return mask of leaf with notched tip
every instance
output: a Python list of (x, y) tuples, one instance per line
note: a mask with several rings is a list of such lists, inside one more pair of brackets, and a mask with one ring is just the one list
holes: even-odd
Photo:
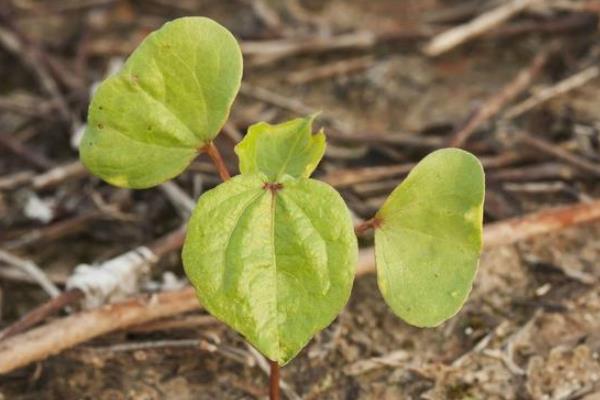
[(163, 27), (149, 35), (131, 55), (120, 72), (104, 81), (99, 87), (90, 105), (87, 128), (80, 146), (80, 157), (90, 171), (113, 185), (134, 188), (151, 187), (180, 174), (196, 156), (199, 149), (212, 141), (226, 121), (233, 101), (240, 87), (242, 72), (242, 55), (237, 41), (229, 31), (214, 21), (201, 17), (185, 17), (166, 23)]
[(323, 156), (325, 151), (325, 134), (321, 131), (313, 135), (311, 128), (315, 115), (303, 118), (299, 118), (279, 124), (272, 125), (265, 122), (261, 122), (251, 126), (243, 140), (236, 146), (235, 150), (240, 160), (240, 170), (242, 174), (248, 174), (260, 172), (264, 173), (270, 181), (276, 182), (285, 175), (308, 178), (315, 169)]
[(209, 191), (200, 198), (189, 224), (183, 254), (185, 272), (195, 288), (201, 304), (213, 315), (244, 335), (249, 342), (270, 359), (284, 364), (291, 360), (318, 331), (330, 324), (347, 302), (351, 290), (357, 259), (357, 243), (350, 214), (340, 195), (327, 184), (306, 178), (293, 178), (288, 175), (275, 185), (264, 173), (239, 175)]

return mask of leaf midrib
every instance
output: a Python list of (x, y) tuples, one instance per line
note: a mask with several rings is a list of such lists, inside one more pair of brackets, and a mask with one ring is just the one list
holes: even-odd
[(271, 192), (271, 214), (270, 212), (271, 220), (271, 226), (272, 248), (273, 271), (274, 277), (274, 288), (276, 323), (276, 327), (277, 353), (281, 356), (280, 322), (278, 317), (279, 315), (279, 304), (277, 272), (277, 259), (276, 244), (275, 225), (276, 217), (275, 219), (276, 208), (277, 192)]

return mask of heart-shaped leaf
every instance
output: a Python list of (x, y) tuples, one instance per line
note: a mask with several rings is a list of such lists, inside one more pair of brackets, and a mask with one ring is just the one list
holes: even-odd
[(295, 119), (284, 123), (273, 125), (263, 122), (251, 126), (243, 140), (236, 146), (235, 150), (240, 160), (240, 170), (242, 174), (249, 174), (259, 172), (265, 173), (270, 181), (275, 182), (285, 175), (289, 175), (293, 177), (309, 177), (315, 169), (323, 156), (325, 151), (325, 134), (321, 131), (312, 135), (311, 125), (315, 115), (307, 117)]
[(332, 322), (348, 300), (351, 289), (357, 258), (357, 243), (350, 214), (339, 194), (332, 188), (324, 183), (304, 178), (297, 179), (287, 176), (274, 184), (265, 174), (250, 174), (237, 176), (204, 194), (199, 201), (191, 219), (183, 251), (183, 260), (186, 274), (196, 289), (201, 303), (212, 314), (242, 334), (265, 356), (282, 364), (287, 363), (304, 347), (314, 334)]
[(81, 160), (93, 173), (112, 184), (123, 187), (142, 188), (156, 185), (181, 173), (196, 155), (199, 149), (212, 141), (227, 119), (231, 105), (240, 87), (242, 72), (242, 58), (239, 46), (229, 31), (210, 19), (199, 17), (186, 17), (169, 22), (146, 38), (128, 59), (122, 71), (103, 82), (98, 89), (89, 108), (88, 125), (80, 146)]
[(444, 149), (431, 153), (418, 164), (400, 186), (396, 188), (376, 215), (375, 245), (379, 287), (387, 303), (397, 315), (410, 324), (421, 327), (430, 327), (438, 325), (458, 312), (469, 294), (476, 271), (482, 244), (482, 223), (484, 192), (484, 175), (480, 162), (472, 155), (459, 149)]

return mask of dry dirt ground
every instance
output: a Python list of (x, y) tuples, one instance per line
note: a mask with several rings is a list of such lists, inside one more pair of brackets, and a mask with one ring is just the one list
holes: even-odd
[[(312, 47), (276, 59), (267, 48), (246, 57), (245, 82), (297, 101), (291, 105), (271, 96), (261, 100), (251, 88), (240, 95), (231, 117), (240, 132), (257, 120), (282, 121), (306, 109), (323, 111), (324, 128), (367, 137), (362, 140), (330, 140), (327, 157), (317, 174), (325, 176), (335, 170), (412, 163), (448, 139), (486, 99), (494, 96), (544, 49), (555, 49), (535, 81), (505, 108), (599, 61), (598, 8), (536, 8), (515, 18), (493, 32), (437, 58), (426, 57), (420, 50), (430, 35), (465, 21), (501, 2), (424, 0), (230, 1), (80, 1), (54, 0), (41, 2), (0, 0), (0, 7), (6, 7), (0, 32), (21, 32), (38, 51), (38, 60), (50, 56), (48, 71), (59, 93), (51, 93), (23, 50), (8, 50), (6, 39), (0, 47), (0, 134), (27, 147), (26, 155), (5, 144), (0, 146), (0, 180), (28, 170), (37, 173), (78, 158), (70, 142), (75, 128), (84, 121), (90, 87), (99, 80), (149, 32), (167, 20), (182, 15), (206, 15), (217, 19), (244, 41), (292, 40), (304, 37), (330, 38), (343, 33), (380, 32), (377, 40), (348, 48), (317, 51)], [(408, 326), (390, 312), (378, 292), (374, 275), (357, 278), (350, 302), (336, 321), (317, 336), (281, 374), (294, 393), (303, 399), (600, 399), (600, 222), (594, 222), (484, 252), (471, 299), (457, 316), (436, 329), (421, 330)], [(120, 332), (91, 341), (42, 362), (0, 377), (0, 399), (265, 399), (267, 378), (240, 337), (219, 322), (206, 318), (190, 329)], [(19, 184), (0, 189), (0, 247), (37, 262), (54, 280), (63, 281), (77, 264), (106, 259), (152, 240), (182, 223), (178, 213), (158, 189), (134, 191), (112, 188), (90, 176), (79, 176), (42, 191)], [(558, 205), (587, 200), (600, 195), (598, 176), (512, 141), (508, 132), (517, 128), (541, 137), (597, 165), (600, 161), (600, 79), (596, 78), (575, 90), (555, 98), (511, 121), (484, 123), (466, 146), (481, 157), (516, 152), (520, 158), (489, 173), (486, 223)], [(6, 326), (47, 298), (37, 286), (1, 277), (1, 325)], [(352, 210), (360, 217), (370, 217), (400, 179), (400, 175), (358, 183), (341, 189)], [(219, 182), (202, 157), (176, 182), (189, 193), (197, 194)], [(359, 58), (363, 60), (353, 71), (315, 80), (316, 68)], [(178, 253), (163, 258), (153, 274), (158, 280), (166, 270), (183, 276)], [(385, 133), (425, 139), (416, 145), (370, 141), (367, 136)], [(53, 214), (45, 223), (26, 210), (33, 198), (49, 204)], [(217, 143), (235, 170), (231, 139)], [(532, 169), (543, 164), (559, 167), (561, 172), (534, 175)], [(165, 340), (178, 340), (179, 346), (160, 345)], [(60, 115), (60, 101), (66, 105), (67, 115)], [(184, 339), (200, 339), (187, 346)], [(595, 2), (563, 2), (583, 5)], [(367, 236), (361, 245), (372, 244)]]

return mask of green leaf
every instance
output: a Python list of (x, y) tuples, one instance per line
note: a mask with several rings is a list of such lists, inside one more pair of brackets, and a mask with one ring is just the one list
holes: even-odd
[(242, 71), (242, 58), (239, 46), (229, 31), (210, 19), (199, 17), (186, 17), (169, 22), (146, 38), (128, 59), (121, 72), (109, 78), (100, 85), (89, 108), (87, 128), (80, 147), (80, 155), (83, 162), (92, 173), (117, 186), (139, 188), (154, 186), (181, 173), (194, 158), (202, 147), (212, 141), (227, 119), (231, 105), (240, 87)]
[(315, 115), (307, 117), (295, 119), (284, 123), (273, 125), (263, 122), (251, 126), (243, 140), (236, 146), (235, 150), (240, 160), (240, 170), (242, 174), (250, 174), (258, 172), (264, 173), (270, 181), (275, 182), (285, 175), (308, 178), (315, 169), (323, 156), (325, 151), (325, 134), (321, 131), (313, 135), (311, 128)]
[(484, 174), (480, 162), (472, 155), (459, 149), (444, 149), (433, 152), (418, 164), (400, 186), (396, 188), (376, 215), (375, 245), (379, 287), (387, 303), (397, 315), (410, 324), (421, 327), (432, 327), (438, 325), (458, 312), (469, 294), (476, 271), (482, 244), (482, 223), (484, 192)]
[(183, 251), (183, 260), (186, 273), (196, 290), (201, 303), (209, 312), (242, 334), (265, 356), (282, 364), (287, 363), (302, 349), (314, 334), (330, 324), (346, 303), (350, 294), (357, 258), (357, 244), (349, 211), (338, 193), (328, 185), (311, 179), (284, 177), (279, 184), (272, 184), (264, 174), (238, 175), (201, 196), (190, 222)]

